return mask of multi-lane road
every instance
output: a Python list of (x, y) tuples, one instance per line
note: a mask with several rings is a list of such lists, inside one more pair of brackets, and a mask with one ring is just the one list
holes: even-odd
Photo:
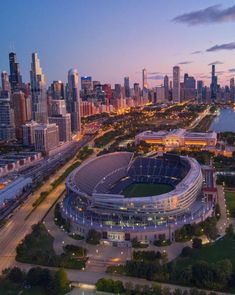
[[(16, 248), (17, 246), (25, 236), (26, 234), (30, 233), (32, 225), (37, 223), (41, 220), (57, 198), (64, 190), (65, 187), (63, 183), (59, 185), (53, 190), (39, 207), (26, 219), (26, 218), (33, 209), (32, 205), (35, 200), (39, 197), (41, 192), (49, 190), (51, 187), (51, 182), (59, 177), (72, 163), (75, 159), (71, 159), (56, 172), (34, 193), (25, 201), (21, 207), (17, 208), (12, 216), (5, 225), (5, 226), (0, 229), (0, 271), (15, 264), (15, 260)], [(48, 172), (51, 167), (55, 168), (61, 160), (60, 157), (64, 162), (65, 158), (65, 154), (61, 153), (60, 155), (56, 155), (52, 158), (45, 159), (43, 163), (38, 167), (36, 167), (29, 172), (32, 176), (44, 175), (48, 175)], [(77, 150), (88, 143), (91, 139), (90, 137), (86, 137), (75, 143), (75, 155)], [(68, 152), (70, 152), (70, 158), (72, 154), (71, 148)]]

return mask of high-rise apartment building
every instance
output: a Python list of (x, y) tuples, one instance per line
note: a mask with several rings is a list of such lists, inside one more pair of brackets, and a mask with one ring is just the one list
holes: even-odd
[(66, 115), (67, 111), (66, 108), (66, 104), (65, 100), (53, 100), (51, 101), (50, 110), (50, 116)]
[(84, 94), (85, 95), (86, 95), (90, 94), (93, 89), (92, 77), (90, 76), (85, 76), (81, 77), (81, 89)]
[(37, 53), (33, 53), (32, 55), (32, 59), (30, 75), (31, 85), (32, 109), (32, 114), (33, 120), (34, 120), (39, 123), (47, 123), (48, 118), (47, 107), (47, 97), (46, 92), (45, 77), (40, 66), (40, 62)]
[(15, 131), (14, 116), (14, 112), (12, 108), (11, 107), (11, 102), (10, 97), (0, 97), (0, 140), (7, 141), (15, 139)]
[(3, 71), (1, 74), (1, 75), (2, 91), (8, 93), (10, 93), (11, 89), (11, 88), (8, 75), (6, 71)]
[(180, 102), (180, 67), (178, 66), (174, 66), (173, 69), (173, 85), (172, 96), (173, 102)]
[(102, 89), (105, 93), (106, 101), (109, 105), (111, 98), (112, 100), (112, 89), (110, 84), (103, 84), (102, 87)]
[(22, 125), (27, 121), (27, 111), (26, 107), (27, 107), (26, 103), (26, 99), (24, 93), (21, 91), (17, 91), (19, 92), (14, 92), (12, 95), (13, 108), (14, 112), (15, 128), (16, 138), (21, 141), (23, 137)]
[(58, 126), (54, 123), (52, 124), (38, 124), (35, 128), (35, 150), (43, 152), (47, 154), (54, 149), (58, 147), (59, 143), (59, 130)]
[(71, 126), (72, 132), (80, 132), (81, 130), (81, 125), (80, 106), (80, 99), (79, 80), (79, 75), (77, 70), (75, 69), (70, 69), (68, 73), (68, 85), (67, 104), (67, 110), (71, 115)]
[(35, 130), (38, 125), (39, 125), (38, 123), (34, 121), (29, 121), (31, 122), (28, 122), (22, 126), (23, 138), (23, 144), (26, 146), (34, 146), (35, 144)]
[(185, 72), (184, 79), (184, 99), (188, 100), (189, 99), (194, 99), (196, 94), (196, 82), (193, 76), (190, 76), (186, 73)]
[(66, 114), (49, 117), (49, 122), (50, 124), (54, 123), (58, 126), (59, 130), (59, 141), (64, 142), (72, 141), (71, 140), (72, 136), (71, 129), (71, 115), (68, 113), (66, 113)]

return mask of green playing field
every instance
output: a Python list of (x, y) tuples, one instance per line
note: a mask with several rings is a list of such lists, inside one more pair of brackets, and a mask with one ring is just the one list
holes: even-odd
[(134, 183), (124, 189), (123, 192), (122, 192), (125, 197), (141, 197), (157, 195), (163, 194), (168, 192), (172, 190), (172, 188), (170, 185), (164, 184), (157, 184), (139, 183)]

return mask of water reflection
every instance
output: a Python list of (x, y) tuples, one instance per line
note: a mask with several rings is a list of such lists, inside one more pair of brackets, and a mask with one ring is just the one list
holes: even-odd
[(210, 131), (222, 132), (229, 131), (235, 132), (235, 110), (231, 108), (225, 108), (227, 109), (222, 109), (220, 110), (220, 114), (215, 118), (211, 126), (210, 127)]

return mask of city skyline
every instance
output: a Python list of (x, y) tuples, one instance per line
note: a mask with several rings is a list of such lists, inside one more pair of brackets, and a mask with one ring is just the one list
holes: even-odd
[(235, 46), (229, 32), (234, 22), (233, 1), (228, 1), (221, 6), (215, 6), (219, 2), (211, 1), (199, 1), (195, 4), (184, 1), (173, 3), (168, 7), (166, 1), (141, 1), (137, 4), (133, 1), (109, 2), (104, 0), (99, 2), (99, 6), (96, 2), (86, 3), (82, 1), (70, 1), (69, 5), (56, 0), (56, 16), (53, 12), (55, 1), (48, 2), (40, 1), (37, 6), (33, 4), (22, 5), (15, 2), (14, 8), (10, 7), (8, 3), (3, 4), (4, 15), (0, 19), (2, 26), (14, 16), (25, 14), (27, 18), (19, 18), (17, 28), (9, 25), (7, 32), (3, 32), (3, 41), (0, 46), (0, 51), (2, 58), (0, 62), (0, 70), (9, 72), (9, 68), (7, 56), (10, 51), (15, 51), (24, 81), (29, 81), (30, 59), (32, 52), (38, 52), (48, 85), (54, 80), (66, 80), (67, 71), (71, 68), (77, 68), (81, 77), (87, 75), (92, 76), (94, 80), (99, 80), (103, 83), (123, 83), (124, 76), (130, 76), (130, 85), (136, 82), (141, 83), (141, 71), (146, 67), (148, 74), (148, 85), (153, 86), (163, 84), (163, 78), (166, 73), (172, 79), (172, 67), (178, 65), (181, 69), (181, 80), (184, 73), (189, 73), (209, 85), (210, 81), (211, 63), (217, 64), (218, 83), (224, 85), (229, 84), (229, 80), (233, 75), (235, 64), (235, 58), (232, 53)]

